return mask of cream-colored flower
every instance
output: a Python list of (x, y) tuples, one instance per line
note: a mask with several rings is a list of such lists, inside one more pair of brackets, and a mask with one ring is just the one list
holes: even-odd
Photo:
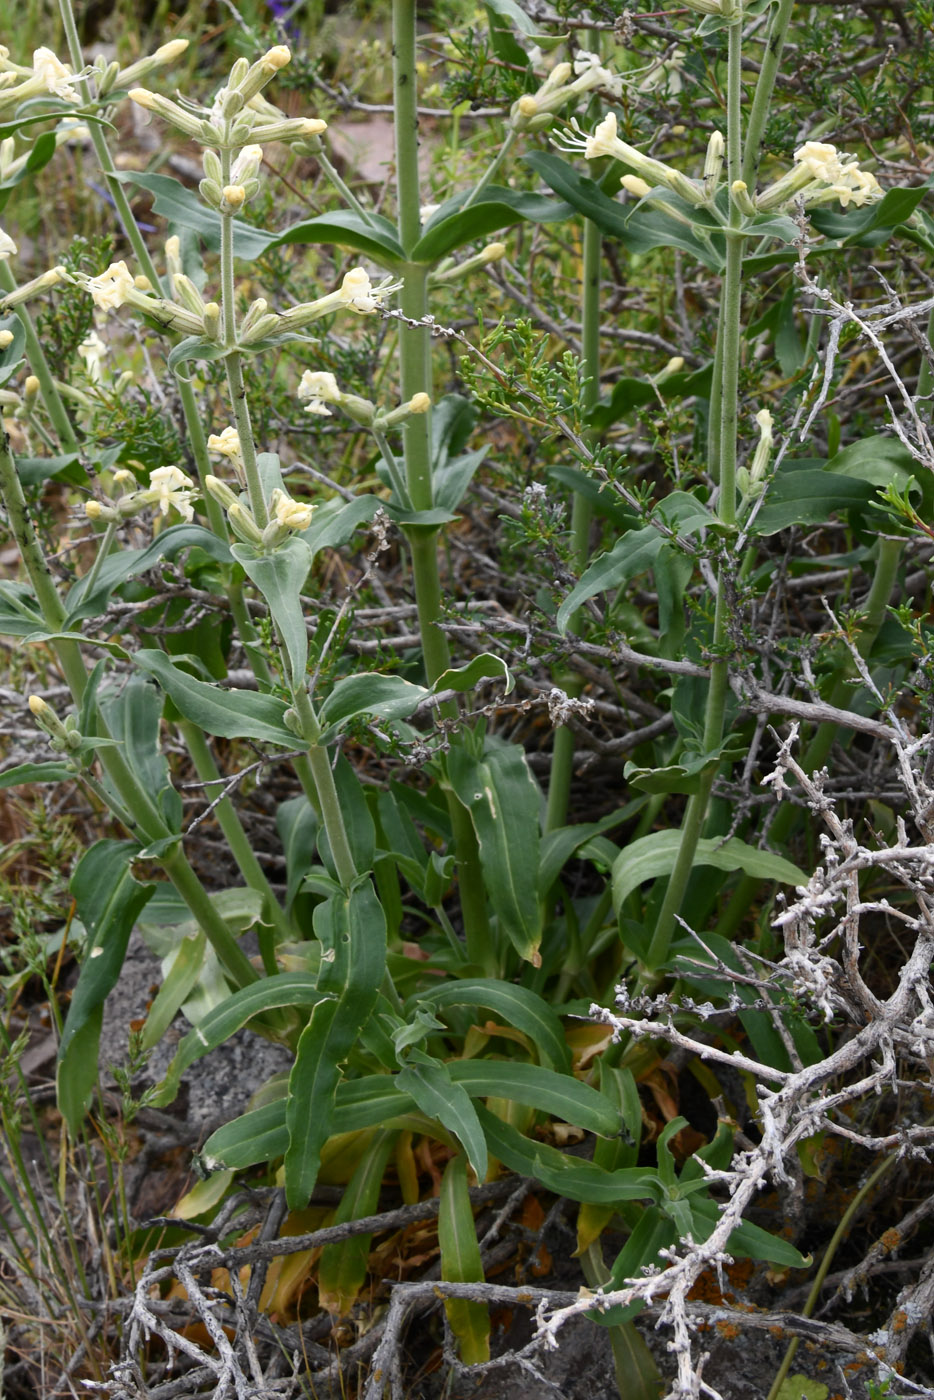
[(126, 261), (113, 262), (100, 276), (89, 280), (87, 287), (97, 307), (102, 310), (109, 311), (121, 307), (127, 299), (129, 293), (136, 290), (134, 279), (127, 268)]
[(263, 159), (263, 146), (256, 144), (252, 144), (243, 148), (232, 165), (230, 184), (237, 186), (244, 186), (248, 181), (256, 178)]
[(61, 63), (52, 50), (42, 47), (35, 50), (33, 54), (33, 75), (42, 82), (49, 92), (67, 101), (78, 103), (81, 99), (78, 93), (71, 85), (74, 75), (71, 68)]
[(302, 376), (297, 393), (300, 400), (307, 401), (305, 412), (320, 416), (332, 416), (327, 404), (340, 404), (341, 394), (335, 375), (329, 372), (315, 372), (306, 370)]
[(614, 156), (625, 159), (619, 156), (619, 146), (623, 144), (619, 139), (617, 133), (617, 119), (614, 113), (609, 113), (597, 126), (591, 136), (586, 139), (584, 151), (586, 159), (596, 159), (603, 156)]
[(12, 255), (16, 254), (18, 250), (17, 246), (13, 239), (2, 229), (0, 229), (0, 260), (6, 260)]
[(383, 299), (393, 287), (385, 281), (374, 288), (366, 271), (361, 266), (352, 269), (344, 276), (340, 290), (340, 299), (342, 303), (359, 314), (370, 314), (378, 311), (381, 307)]
[(207, 441), (207, 448), (210, 453), (227, 458), (233, 461), (239, 461), (241, 457), (241, 447), (238, 430), (232, 426), (228, 426), (219, 434), (211, 434)]
[(108, 347), (96, 331), (92, 331), (81, 343), (78, 347), (77, 353), (84, 362), (85, 372), (89, 381), (96, 384), (101, 382), (103, 377), (102, 364), (103, 357), (108, 353)]
[(270, 503), (270, 513), (276, 524), (282, 528), (295, 531), (307, 530), (312, 521), (313, 507), (309, 504), (295, 501), (284, 492), (277, 488), (273, 491)]
[(808, 141), (794, 152), (794, 161), (808, 170), (813, 179), (835, 184), (841, 173), (841, 162), (834, 144)]
[(187, 521), (191, 521), (194, 513), (191, 501), (193, 482), (176, 466), (170, 465), (150, 471), (150, 503), (156, 505), (163, 516), (168, 515), (170, 508), (174, 507)]

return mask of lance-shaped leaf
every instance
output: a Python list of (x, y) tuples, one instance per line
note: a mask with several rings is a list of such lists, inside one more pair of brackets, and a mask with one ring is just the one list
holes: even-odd
[(612, 1136), (621, 1132), (622, 1116), (609, 1099), (594, 1087), (567, 1074), (560, 1074), (546, 1067), (516, 1060), (463, 1059), (450, 1062), (448, 1066), (452, 1082), (461, 1085), (475, 1098), (498, 1097), (521, 1103), (603, 1136)]
[[(615, 860), (612, 873), (614, 906), (618, 911), (630, 893), (647, 880), (671, 874), (681, 845), (681, 833), (675, 829), (650, 833), (630, 843)], [(803, 871), (782, 856), (753, 847), (733, 836), (724, 841), (713, 838), (700, 838), (693, 863), (729, 872), (741, 872), (755, 878), (795, 885), (807, 884), (807, 877)]]
[[(340, 1242), (327, 1245), (322, 1250), (317, 1273), (319, 1304), (333, 1314), (343, 1316), (351, 1310), (366, 1279), (368, 1257), (372, 1240), (372, 1234), (358, 1234)], [(399, 1136), (397, 1132), (380, 1132), (364, 1153), (345, 1188), (332, 1223), (338, 1225), (366, 1217), (376, 1213), (385, 1169)]]
[(132, 877), (130, 865), (139, 848), (135, 842), (101, 840), (84, 854), (70, 882), (80, 918), (89, 937), (78, 983), (71, 1000), (60, 1042), (57, 1069), (57, 1093), (59, 1107), (73, 1136), (77, 1134), (91, 1098), (98, 1073), (98, 1053), (104, 1001), (119, 979), (133, 925), (155, 888), (152, 884), (142, 885)]
[(323, 945), (318, 990), (336, 995), (336, 999), (318, 1003), (299, 1041), (295, 1064), (290, 1076), (287, 1112), (289, 1143), (285, 1158), (286, 1193), (291, 1209), (305, 1208), (317, 1178), (322, 1147), (331, 1134), (335, 1100), (342, 1065), (372, 1013), (385, 972), (386, 948), (386, 920), (369, 878), (346, 894), (334, 896), (315, 911), (315, 930)]
[[(72, 626), (78, 621), (102, 611), (112, 591), (121, 583), (145, 572), (164, 559), (174, 560), (184, 548), (197, 547), (219, 562), (231, 562), (230, 547), (209, 530), (196, 524), (180, 524), (161, 531), (147, 548), (136, 550), (120, 550), (105, 559), (93, 584), (89, 574), (77, 582), (70, 591), (66, 600), (68, 611), (66, 626)], [(88, 592), (88, 584), (92, 584), (92, 592)]]
[(44, 628), (44, 619), (34, 597), (24, 586), (9, 580), (0, 580), (0, 635), (26, 636)]
[(468, 1091), (455, 1081), (449, 1072), (449, 1067), (423, 1052), (412, 1049), (403, 1068), (397, 1077), (398, 1088), (410, 1095), (419, 1109), (430, 1119), (436, 1119), (460, 1142), (478, 1179), (484, 1180), (487, 1170), (487, 1152), (484, 1134)]
[(405, 1011), (410, 1016), (420, 1004), (438, 1012), (453, 1006), (481, 1007), (498, 1015), (505, 1024), (513, 1026), (531, 1039), (544, 1063), (556, 1070), (570, 1071), (571, 1058), (560, 1020), (548, 1002), (525, 986), (483, 978), (448, 982), (436, 989), (430, 987), (420, 991), (410, 998)]
[(431, 691), (399, 676), (370, 672), (343, 678), (336, 683), (321, 707), (320, 718), (326, 729), (320, 742), (324, 742), (344, 728), (351, 719), (365, 714), (384, 719), (404, 718), (410, 716)]
[(463, 747), (454, 748), (448, 757), (447, 776), (456, 795), (469, 812), (478, 838), (484, 882), (500, 926), (522, 958), (535, 962), (542, 931), (538, 884), (540, 835), (539, 824), (540, 797), (520, 747), (511, 745), (491, 750), (480, 759)]
[(393, 224), (383, 216), (374, 213), (363, 216), (351, 210), (341, 210), (316, 216), (292, 226), (270, 240), (267, 247), (272, 248), (295, 243), (336, 244), (365, 254), (387, 269), (393, 270), (405, 263), (405, 255)]
[(276, 628), (288, 654), (293, 687), (302, 684), (306, 669), (308, 645), (305, 619), (301, 596), (312, 561), (312, 551), (303, 539), (294, 536), (284, 541), (272, 554), (261, 554), (247, 544), (233, 544), (231, 552), (260, 592), (270, 609)]
[(49, 783), (74, 780), (75, 770), (71, 763), (50, 761), (43, 763), (27, 763), (19, 765), (0, 773), (0, 789), (5, 789), (17, 785)]
[(569, 1199), (613, 1206), (622, 1200), (652, 1199), (652, 1173), (640, 1168), (627, 1168), (610, 1171), (601, 1168), (593, 1162), (570, 1156), (547, 1144), (533, 1141), (478, 1103), (477, 1112), (485, 1132), (489, 1151), (512, 1171), (535, 1179), (548, 1189)]
[(447, 201), (432, 215), (411, 255), (414, 262), (432, 263), (459, 247), (485, 237), (494, 232), (522, 221), (539, 223), (560, 222), (568, 218), (572, 210), (563, 201), (492, 185), (466, 209), (462, 208), (470, 193), (464, 192)]
[[(677, 247), (689, 252), (712, 271), (721, 271), (724, 265), (724, 254), (706, 236), (695, 234), (689, 225), (646, 204), (639, 207), (624, 204), (608, 196), (599, 184), (581, 173), (575, 166), (548, 152), (535, 152), (522, 158), (564, 200), (589, 219), (607, 236), (618, 240), (632, 253), (644, 253), (660, 247)], [(703, 223), (703, 214), (693, 209), (694, 220), (699, 228)], [(665, 192), (662, 196), (673, 205), (679, 201)]]
[(371, 521), (382, 503), (377, 496), (361, 495), (348, 502), (338, 497), (315, 508), (311, 525), (300, 536), (308, 545), (314, 554), (325, 548), (336, 548), (348, 543), (361, 524)]
[[(442, 1179), (438, 1223), (438, 1236), (441, 1253), (441, 1276), (443, 1281), (460, 1283), (483, 1282), (484, 1274), (468, 1187), (466, 1159), (459, 1155), (449, 1162)], [(445, 1309), (450, 1326), (458, 1342), (463, 1362), (469, 1365), (488, 1361), (490, 1328), (488, 1309), (482, 1304), (460, 1299), (445, 1299)]]
[(142, 650), (133, 656), (135, 664), (154, 675), (183, 716), (197, 724), (208, 733), (227, 738), (250, 738), (288, 748), (296, 747), (297, 738), (286, 726), (283, 719), (287, 706), (277, 697), (246, 691), (229, 692), (191, 677), (159, 650)]
[(237, 1031), (264, 1012), (278, 1008), (295, 1006), (314, 1007), (327, 996), (316, 987), (317, 979), (306, 973), (277, 973), (237, 990), (221, 1004), (202, 1017), (197, 1026), (184, 1037), (167, 1069), (165, 1078), (153, 1102), (160, 1106), (172, 1102), (178, 1091), (182, 1074), (193, 1063), (213, 1049), (224, 1043)]
[(509, 694), (515, 686), (514, 678), (506, 662), (500, 657), (492, 653), (483, 652), (479, 654), (464, 666), (447, 670), (438, 677), (432, 688), (436, 693), (451, 689), (462, 693), (472, 689), (483, 679), (503, 679), (505, 683), (505, 694)]

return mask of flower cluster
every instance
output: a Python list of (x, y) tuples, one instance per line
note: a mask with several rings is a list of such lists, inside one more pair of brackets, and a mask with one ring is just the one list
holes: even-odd
[(573, 121), (574, 134), (566, 138), (565, 150), (582, 151), (588, 160), (610, 157), (629, 165), (638, 179), (650, 188), (660, 186), (671, 191), (695, 206), (706, 204), (707, 196), (704, 186), (669, 165), (644, 155), (619, 137), (616, 116), (611, 112), (597, 126), (591, 135), (584, 135)]
[(838, 152), (834, 144), (808, 141), (794, 152), (794, 166), (758, 196), (755, 202), (758, 211), (768, 211), (789, 206), (799, 195), (808, 208), (837, 199), (845, 209), (852, 203), (856, 208), (882, 198), (884, 193), (873, 173), (861, 170), (855, 158)]
[[(326, 128), (326, 122), (316, 118), (288, 118), (261, 95), (263, 87), (292, 59), (287, 46), (277, 44), (252, 66), (245, 58), (236, 60), (226, 85), (219, 90), (210, 107), (197, 107), (189, 102), (184, 105), (140, 87), (130, 89), (129, 96), (139, 106), (160, 116), (187, 137), (214, 151), (252, 150), (260, 143), (271, 141), (302, 142), (318, 137)], [(241, 179), (223, 182), (232, 188), (245, 188), (249, 177), (241, 170)], [(258, 168), (258, 159), (247, 156), (247, 165)]]
[[(194, 513), (192, 502), (195, 494), (193, 481), (175, 465), (167, 465), (153, 470), (149, 474), (150, 485), (148, 489), (123, 492), (109, 505), (92, 498), (85, 505), (85, 514), (89, 519), (110, 524), (134, 516), (142, 507), (154, 507), (165, 518), (173, 508), (188, 522), (192, 521)], [(128, 471), (124, 469), (114, 473), (114, 484), (119, 488), (136, 484), (136, 478)]]
[[(127, 87), (158, 67), (171, 63), (187, 49), (189, 40), (172, 40), (163, 45), (153, 54), (140, 59), (125, 68), (99, 54), (92, 64), (76, 73), (68, 64), (63, 63), (51, 49), (42, 46), (34, 51), (30, 67), (10, 62), (8, 49), (0, 47), (0, 112), (34, 98), (52, 97), (74, 105), (96, 98), (102, 100), (112, 89)], [(62, 139), (70, 139), (67, 131), (62, 134)], [(93, 86), (88, 86), (88, 80), (93, 80)]]
[(515, 131), (539, 131), (551, 126), (556, 111), (581, 95), (599, 88), (618, 98), (622, 96), (622, 79), (605, 68), (595, 54), (580, 50), (573, 64), (566, 62), (558, 63), (535, 94), (525, 94), (511, 108), (511, 123)]

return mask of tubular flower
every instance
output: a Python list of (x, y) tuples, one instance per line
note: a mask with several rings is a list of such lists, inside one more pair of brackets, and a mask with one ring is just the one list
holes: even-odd
[(300, 400), (307, 401), (305, 411), (310, 414), (321, 416), (332, 416), (328, 404), (339, 404), (341, 400), (341, 393), (335, 376), (329, 372), (315, 372), (306, 370), (303, 374), (297, 392)]
[(352, 268), (344, 277), (339, 293), (340, 302), (359, 314), (371, 314), (381, 309), (383, 299), (393, 287), (388, 283), (384, 282), (374, 287), (365, 269), (361, 267)]
[(704, 190), (699, 184), (671, 166), (643, 154), (622, 140), (617, 133), (617, 117), (611, 112), (597, 126), (591, 135), (586, 136), (575, 127), (575, 134), (568, 136), (566, 149), (574, 151), (582, 150), (588, 160), (609, 156), (630, 166), (637, 176), (645, 180), (652, 186), (663, 186), (695, 206), (703, 204), (706, 198)]
[(270, 502), (270, 513), (276, 524), (281, 528), (293, 531), (301, 531), (307, 529), (312, 521), (313, 505), (296, 501), (277, 487), (273, 492)]
[(33, 75), (42, 82), (48, 92), (67, 101), (78, 103), (81, 99), (77, 92), (71, 85), (75, 75), (70, 67), (61, 63), (52, 50), (42, 47), (33, 52)]
[(92, 331), (81, 343), (78, 347), (77, 353), (84, 362), (85, 372), (89, 381), (95, 384), (100, 383), (103, 377), (102, 362), (104, 355), (108, 353), (108, 347), (96, 331)]
[(12, 255), (16, 254), (18, 250), (17, 246), (13, 239), (2, 229), (0, 229), (0, 260), (6, 260)]
[(174, 507), (188, 522), (192, 521), (194, 512), (191, 504), (193, 483), (177, 466), (171, 465), (150, 471), (150, 491), (145, 493), (148, 498), (148, 503), (155, 505), (163, 516), (168, 515), (170, 508)]
[(789, 203), (796, 195), (801, 194), (807, 206), (816, 205), (838, 200), (845, 209), (851, 203), (858, 207), (883, 197), (884, 192), (873, 174), (860, 170), (857, 160), (838, 152), (835, 146), (829, 143), (807, 141), (794, 152), (794, 166), (757, 197), (756, 206), (760, 211), (768, 211)]
[(236, 428), (228, 425), (220, 434), (213, 434), (208, 437), (207, 448), (210, 453), (224, 457), (237, 462), (241, 461), (241, 448), (239, 434)]
[(96, 306), (100, 309), (106, 311), (117, 309), (125, 303), (130, 292), (136, 290), (134, 280), (124, 260), (112, 264), (99, 276), (88, 281), (87, 288)]

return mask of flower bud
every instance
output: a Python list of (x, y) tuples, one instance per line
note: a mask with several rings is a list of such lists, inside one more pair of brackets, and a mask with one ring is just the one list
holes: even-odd
[(275, 313), (270, 313), (258, 317), (246, 330), (241, 329), (239, 340), (242, 345), (254, 344), (276, 331), (280, 323), (280, 316)]
[(202, 164), (205, 177), (215, 183), (220, 187), (223, 182), (222, 166), (218, 153), (210, 148), (206, 148), (202, 155)]
[(709, 138), (706, 154), (703, 177), (705, 194), (708, 199), (712, 199), (716, 191), (721, 175), (725, 146), (724, 138), (719, 131), (714, 131)]
[(236, 213), (244, 205), (246, 198), (246, 191), (242, 185), (227, 185), (222, 189), (220, 208), (220, 213), (230, 215)]
[(408, 404), (408, 410), (413, 415), (421, 415), (427, 413), (431, 405), (431, 400), (429, 395), (424, 392), (418, 392), (410, 400)]
[(200, 292), (190, 278), (181, 272), (177, 272), (172, 277), (172, 284), (175, 295), (179, 302), (195, 315), (203, 316), (205, 304)]
[(219, 304), (214, 302), (204, 304), (202, 320), (203, 324), (203, 331), (206, 337), (214, 341), (219, 340), (221, 332), (221, 310)]
[(223, 481), (212, 475), (205, 475), (204, 480), (204, 487), (217, 502), (225, 509), (229, 511), (233, 506), (239, 507), (239, 498)]
[(40, 382), (37, 376), (31, 374), (26, 377), (24, 382), (23, 393), (24, 403), (27, 409), (31, 409), (34, 405), (40, 390)]
[(744, 216), (751, 217), (758, 212), (755, 204), (749, 194), (747, 184), (741, 180), (736, 180), (731, 187), (731, 196), (735, 205)]
[(173, 235), (166, 239), (165, 248), (165, 257), (166, 269), (170, 277), (180, 274), (182, 270), (180, 243), (178, 235)]
[(91, 521), (107, 523), (116, 523), (122, 519), (121, 513), (113, 507), (92, 499), (86, 502), (84, 506), (85, 515)]
[(234, 533), (242, 542), (258, 547), (263, 547), (263, 537), (251, 513), (243, 506), (238, 501), (228, 507), (228, 519)]
[(8, 330), (2, 330), (0, 333), (0, 350), (6, 349), (13, 341), (14, 337), (12, 332)]
[(621, 185), (627, 192), (640, 199), (644, 198), (650, 193), (651, 188), (646, 181), (637, 176), (631, 175), (626, 175), (621, 178)]
[(200, 181), (199, 186), (199, 191), (202, 197), (208, 205), (216, 210), (220, 209), (222, 198), (221, 186), (212, 180), (205, 178)]

